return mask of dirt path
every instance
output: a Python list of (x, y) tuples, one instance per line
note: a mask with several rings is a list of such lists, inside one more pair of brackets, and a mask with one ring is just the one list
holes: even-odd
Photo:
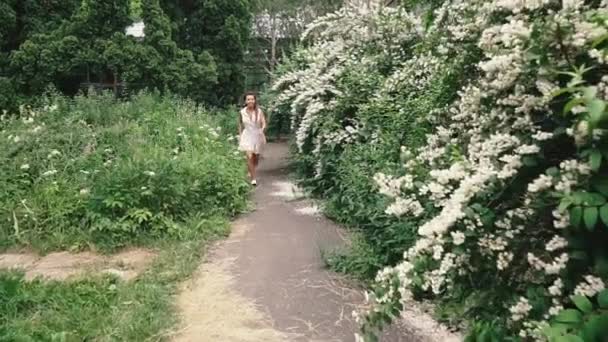
[[(357, 326), (351, 315), (353, 309), (363, 301), (362, 292), (350, 287), (338, 276), (324, 269), (320, 252), (341, 243), (340, 228), (315, 214), (316, 209), (304, 200), (298, 200), (285, 174), (287, 147), (281, 144), (269, 144), (265, 158), (260, 165), (258, 184), (254, 194), (255, 210), (234, 222), (232, 236), (217, 246), (179, 297), (178, 304), (182, 313), (182, 325), (174, 341), (216, 341), (220, 342), (263, 341), (353, 341)], [(384, 337), (382, 341), (398, 342), (416, 341), (405, 337)]]
[(50, 280), (60, 280), (77, 279), (87, 274), (109, 273), (125, 280), (132, 280), (149, 266), (157, 255), (154, 251), (141, 248), (132, 248), (110, 256), (101, 255), (91, 252), (72, 253), (68, 252), (56, 252), (43, 256), (31, 252), (7, 253), (0, 254), (0, 270), (17, 269), (24, 272), (26, 281), (39, 277)]

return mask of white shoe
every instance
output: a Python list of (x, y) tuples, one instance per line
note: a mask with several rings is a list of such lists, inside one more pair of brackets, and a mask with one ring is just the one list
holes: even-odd
[(255, 179), (251, 181), (251, 185), (256, 186), (257, 186), (257, 182)]

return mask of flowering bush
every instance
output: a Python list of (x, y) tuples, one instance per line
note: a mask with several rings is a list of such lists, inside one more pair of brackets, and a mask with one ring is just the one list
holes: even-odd
[[(409, 299), (438, 298), (438, 312), (454, 325), (467, 320), (471, 340), (572, 340), (572, 335), (591, 341), (606, 335), (606, 314), (602, 295), (608, 275), (608, 219), (606, 163), (608, 148), (605, 139), (607, 86), (606, 51), (608, 32), (608, 4), (604, 1), (555, 0), (523, 1), (453, 1), (438, 2), (415, 13), (400, 9), (351, 14), (349, 7), (310, 26), (312, 31), (326, 28), (308, 51), (311, 57), (305, 69), (288, 72), (275, 85), (277, 104), (290, 103), (299, 158), (315, 165), (313, 173), (304, 174), (310, 179), (321, 178), (336, 167), (326, 161), (367, 145), (382, 149), (388, 158), (401, 148), (399, 157), (370, 167), (377, 191), (392, 201), (382, 209), (414, 230), (416, 237), (402, 254), (403, 260), (379, 272), (372, 293), (372, 309), (360, 316), (363, 338), (371, 340), (378, 328), (395, 317)], [(358, 81), (342, 84), (350, 70), (360, 76)], [(350, 121), (352, 129), (341, 135), (339, 125)], [(573, 313), (574, 305), (588, 317)], [(590, 307), (591, 300), (597, 301), (597, 311)], [(391, 164), (401, 158), (401, 168)], [(385, 55), (396, 56), (387, 64)], [(351, 28), (347, 23), (358, 23), (359, 28)]]
[(6, 117), (0, 123), (0, 215), (0, 239), (5, 245), (26, 244), (41, 248), (83, 247), (89, 243), (111, 248), (150, 237), (167, 236), (182, 238), (192, 235), (180, 224), (197, 212), (204, 216), (234, 214), (243, 208), (248, 187), (244, 182), (242, 163), (234, 144), (204, 111), (189, 102), (143, 94), (128, 102), (117, 102), (111, 97), (77, 98), (73, 101), (60, 97), (50, 97), (47, 106), (40, 108), (23, 108), (19, 114)]

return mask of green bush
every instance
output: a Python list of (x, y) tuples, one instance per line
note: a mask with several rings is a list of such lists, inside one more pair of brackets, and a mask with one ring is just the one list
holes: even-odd
[(164, 236), (179, 238), (188, 234), (180, 223), (196, 212), (205, 215), (233, 215), (243, 209), (248, 189), (240, 156), (214, 118), (191, 102), (154, 95), (142, 94), (124, 102), (114, 100), (110, 95), (69, 100), (61, 97), (49, 97), (47, 106), (40, 108), (24, 108), (17, 117), (3, 120), (0, 127), (0, 215), (0, 240), (5, 247), (15, 244), (30, 245), (40, 249), (80, 247), (92, 244), (102, 248), (112, 248), (151, 238)]
[(294, 133), (294, 159), (303, 183), (328, 201), (328, 214), (357, 229), (364, 241), (348, 253), (328, 259), (336, 267), (365, 276), (384, 266), (376, 275), (371, 294), (372, 307), (359, 317), (364, 341), (375, 341), (377, 330), (396, 317), (410, 299), (432, 299), (437, 303), (436, 315), (445, 322), (464, 328), (470, 341), (601, 341), (603, 331), (597, 327), (605, 322), (605, 309), (598, 298), (608, 282), (608, 219), (607, 152), (608, 14), (604, 1), (564, 1), (526, 2), (450, 1), (405, 1), (406, 8), (365, 11), (349, 6), (312, 24), (306, 32), (311, 44), (300, 52), (305, 63), (291, 66), (277, 77), (271, 89), (275, 111), (288, 110)]

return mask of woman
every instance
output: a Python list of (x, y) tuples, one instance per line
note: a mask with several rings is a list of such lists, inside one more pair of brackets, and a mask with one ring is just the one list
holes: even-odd
[(248, 172), (252, 185), (257, 186), (256, 173), (256, 168), (258, 164), (259, 157), (266, 142), (265, 134), (266, 124), (266, 120), (264, 114), (258, 106), (257, 97), (254, 93), (247, 93), (245, 96), (245, 106), (240, 112), (238, 123), (239, 131), (239, 150), (246, 152)]

